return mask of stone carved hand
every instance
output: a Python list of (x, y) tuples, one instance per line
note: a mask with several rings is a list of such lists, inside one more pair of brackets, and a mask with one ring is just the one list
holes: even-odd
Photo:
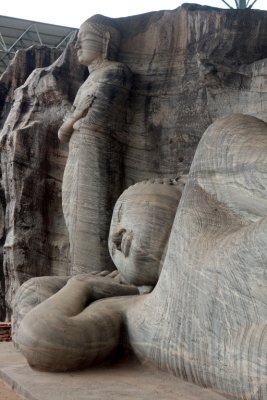
[(111, 278), (116, 281), (120, 283), (123, 283), (121, 279), (121, 276), (118, 270), (115, 270), (111, 272), (106, 270), (104, 271), (100, 271), (102, 272), (97, 271), (93, 271), (88, 274), (89, 277), (91, 275), (96, 276), (105, 276)]
[[(111, 357), (117, 349), (118, 345), (121, 341), (121, 330), (123, 315), (122, 310), (127, 307), (138, 298), (139, 291), (135, 286), (118, 283), (115, 279), (118, 271), (109, 273), (105, 272), (97, 274), (81, 274), (70, 278), (64, 287), (52, 296), (31, 310), (23, 319), (17, 333), (17, 338), (20, 349), (27, 358), (30, 365), (40, 370), (59, 371), (84, 368)], [(32, 329), (30, 340), (27, 333), (29, 325)], [(34, 351), (30, 343), (32, 338), (36, 344)], [(66, 357), (67, 361), (62, 364), (61, 360)], [(77, 336), (77, 327), (81, 334)]]
[(75, 123), (86, 116), (96, 97), (93, 95), (86, 95), (82, 102), (82, 107), (77, 108), (73, 107), (70, 113), (69, 113), (65, 116), (64, 121), (58, 132), (58, 136), (61, 142), (66, 143), (68, 143), (73, 132)]
[(114, 271), (111, 273), (108, 271), (104, 271), (94, 274), (81, 274), (74, 276), (68, 281), (67, 286), (69, 285), (73, 290), (78, 290), (80, 294), (83, 293), (86, 297), (86, 303), (88, 304), (96, 300), (103, 299), (103, 298), (139, 294), (139, 291), (137, 287), (120, 281), (118, 271)]

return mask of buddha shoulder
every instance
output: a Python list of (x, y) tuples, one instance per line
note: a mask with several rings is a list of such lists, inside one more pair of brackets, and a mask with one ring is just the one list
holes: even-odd
[(132, 80), (132, 73), (128, 66), (122, 63), (118, 62), (114, 62), (110, 62), (104, 63), (101, 67), (90, 74), (91, 79), (99, 83), (106, 84), (113, 84), (122, 86), (126, 88), (130, 88)]

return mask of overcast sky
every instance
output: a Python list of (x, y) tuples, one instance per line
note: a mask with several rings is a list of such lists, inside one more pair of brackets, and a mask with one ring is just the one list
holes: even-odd
[[(34, 0), (1, 0), (1, 4), (0, 11), (2, 15), (61, 25), (72, 27), (79, 27), (84, 20), (95, 14), (101, 14), (112, 17), (120, 17), (144, 13), (149, 11), (174, 9), (184, 3), (194, 3), (223, 8), (227, 8), (221, 0), (195, 0), (191, 1), (171, 0), (46, 0), (42, 1)], [(254, 8), (267, 10), (267, 0), (257, 0)], [(231, 5), (235, 5), (234, 0), (226, 0)]]

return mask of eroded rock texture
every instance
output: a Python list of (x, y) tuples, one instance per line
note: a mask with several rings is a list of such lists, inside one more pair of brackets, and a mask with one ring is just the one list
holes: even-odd
[(24, 50), (18, 50), (9, 65), (0, 78), (0, 129), (2, 128), (11, 107), (15, 90), (24, 83), (32, 71), (36, 68), (46, 67), (52, 64), (60, 55), (61, 51), (55, 48), (50, 48), (46, 46), (40, 46), (36, 45)]
[[(125, 191), (116, 203), (110, 233), (110, 248), (113, 259), (123, 279), (119, 281), (107, 275), (82, 274), (71, 278), (64, 287), (52, 296), (65, 283), (50, 277), (35, 278), (25, 283), (17, 293), (14, 327), (15, 339), (31, 366), (38, 369), (52, 371), (73, 370), (98, 364), (105, 360), (110, 360), (127, 338), (129, 344), (142, 361), (149, 361), (161, 368), (199, 385), (213, 389), (227, 398), (239, 400), (266, 400), (267, 392), (267, 352), (267, 287), (266, 283), (267, 205), (266, 195), (267, 177), (267, 123), (252, 116), (234, 114), (218, 120), (207, 129), (199, 144), (181, 197), (175, 187), (164, 184), (137, 184)], [(151, 293), (140, 296), (126, 282), (138, 285), (156, 283), (161, 261), (163, 266), (157, 285)], [(117, 296), (132, 294), (124, 298)]]
[(14, 98), (14, 103), (3, 128), (1, 137), (2, 155), (2, 179), (5, 195), (6, 208), (5, 219), (5, 225), (6, 237), (4, 247), (4, 268), (6, 292), (7, 311), (10, 315), (10, 305), (14, 294), (22, 282), (33, 276), (46, 275), (58, 275), (65, 274), (69, 267), (68, 238), (62, 213), (61, 196), (61, 181), (67, 153), (67, 148), (59, 144), (57, 137), (57, 131), (62, 118), (71, 105), (77, 90), (85, 76), (85, 69), (77, 64), (72, 43), (65, 53), (51, 67), (35, 69), (23, 85), (17, 89)]
[[(60, 51), (55, 48), (49, 48), (45, 46), (33, 46), (28, 49), (17, 51), (13, 59), (10, 63), (5, 72), (0, 76), (0, 129), (2, 129), (12, 105), (15, 90), (24, 83), (32, 71), (36, 68), (45, 67), (50, 65), (59, 57)], [(3, 320), (5, 316), (5, 278), (3, 268), (3, 246), (5, 242), (5, 229), (4, 225), (5, 205), (6, 204), (4, 191), (1, 184), (0, 189), (0, 320)], [(1, 171), (0, 172), (0, 176), (2, 176)]]
[(135, 75), (129, 117), (129, 134), (125, 159), (126, 180), (133, 180), (141, 175), (146, 175), (152, 172), (166, 175), (184, 170), (188, 171), (197, 143), (205, 130), (216, 118), (233, 112), (254, 113), (266, 116), (266, 104), (265, 83), (267, 47), (266, 12), (252, 10), (248, 12), (216, 9), (187, 4), (174, 11), (158, 12), (119, 20), (123, 36), (121, 47), (121, 60), (127, 64)]
[[(139, 300), (139, 293), (149, 293), (157, 282), (163, 264), (169, 237), (184, 185), (185, 176), (178, 180), (164, 179), (155, 179), (135, 184), (126, 189), (116, 202), (110, 227), (109, 244), (110, 253), (117, 269), (111, 273), (105, 271), (77, 275), (69, 279), (61, 277), (38, 277), (25, 282), (16, 293), (13, 310), (13, 339), (25, 356), (31, 366), (41, 370), (52, 371), (63, 371), (87, 368), (100, 363), (100, 360), (111, 360), (116, 353), (120, 353), (125, 342), (124, 315), (130, 304)], [(99, 309), (97, 300), (109, 298), (108, 302), (102, 301)]]
[(217, 120), (205, 133), (197, 149), (176, 215), (162, 272), (155, 290), (130, 309), (127, 314), (127, 322), (132, 346), (141, 359), (148, 359), (160, 367), (202, 386), (210, 387), (232, 399), (263, 400), (267, 399), (267, 308), (266, 303), (267, 293), (266, 274), (267, 252), (267, 202), (266, 198), (267, 176), (267, 124), (253, 117), (237, 114)]
[[(267, 13), (255, 10), (245, 11), (222, 10), (192, 5), (185, 5), (173, 11), (154, 12), (143, 15), (117, 19), (122, 36), (118, 61), (127, 64), (133, 74), (133, 83), (128, 107), (125, 111), (126, 123), (123, 131), (117, 132), (116, 138), (123, 146), (122, 158), (123, 178), (122, 189), (137, 181), (156, 176), (174, 176), (188, 171), (197, 145), (203, 133), (213, 120), (228, 113), (240, 111), (266, 118), (266, 99)], [(67, 241), (61, 209), (61, 179), (65, 163), (66, 149), (58, 145), (56, 130), (62, 121), (63, 109), (68, 108), (73, 100), (79, 85), (84, 79), (84, 69), (79, 69), (74, 61), (74, 50), (69, 49), (64, 62), (60, 61), (50, 68), (35, 71), (24, 86), (17, 91), (14, 104), (3, 129), (5, 146), (2, 161), (4, 174), (7, 236), (4, 259), (8, 303), (11, 307), (13, 294), (21, 282), (34, 275), (68, 273)]]

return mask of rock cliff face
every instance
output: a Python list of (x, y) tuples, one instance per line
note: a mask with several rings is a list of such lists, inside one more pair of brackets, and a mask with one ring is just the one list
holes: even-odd
[(22, 282), (35, 275), (58, 275), (67, 273), (69, 265), (68, 244), (68, 239), (61, 208), (61, 180), (68, 148), (59, 144), (57, 137), (57, 131), (64, 115), (71, 105), (76, 92), (86, 73), (85, 68), (77, 65), (72, 43), (64, 54), (53, 64), (49, 67), (35, 69), (23, 85), (16, 90), (14, 97), (14, 103), (2, 129), (1, 142), (2, 181), (6, 208), (5, 213), (5, 235), (3, 268), (5, 279), (5, 297), (8, 316), (11, 311), (9, 306), (14, 293)]
[(125, 160), (126, 179), (133, 180), (141, 175), (152, 173), (169, 175), (179, 171), (188, 170), (197, 144), (205, 129), (218, 117), (234, 112), (266, 114), (265, 101), (266, 58), (267, 52), (266, 39), (267, 31), (265, 27), (267, 13), (259, 11), (245, 11), (222, 10), (194, 5), (184, 5), (176, 10), (148, 14), (119, 20), (123, 34), (123, 41), (121, 47), (121, 60), (130, 66), (135, 75), (135, 80), (129, 118), (127, 150)]
[[(122, 35), (118, 60), (128, 65), (133, 73), (133, 85), (129, 103), (125, 111), (127, 121), (124, 131), (116, 134), (124, 146), (122, 161), (124, 177), (123, 188), (127, 187), (134, 182), (157, 176), (173, 176), (188, 172), (196, 147), (205, 129), (217, 118), (233, 112), (240, 112), (257, 115), (266, 120), (267, 32), (267, 12), (252, 10), (223, 10), (193, 5), (184, 5), (173, 11), (163, 11), (125, 18), (116, 19)], [(13, 295), (21, 283), (32, 276), (48, 274), (63, 275), (68, 274), (68, 240), (61, 209), (61, 182), (67, 151), (57, 140), (57, 131), (65, 112), (73, 101), (76, 91), (85, 78), (85, 69), (77, 64), (74, 49), (71, 45), (63, 56), (50, 67), (35, 70), (14, 95), (14, 103), (3, 127), (2, 134), (2, 163), (5, 210), (5, 221), (4, 270), (8, 311), (11, 312)]]
[(9, 65), (0, 78), (0, 128), (2, 128), (11, 107), (15, 90), (24, 83), (32, 71), (37, 68), (46, 67), (52, 64), (59, 56), (61, 52), (58, 49), (35, 45), (26, 50), (18, 50)]
[[(0, 128), (1, 130), (10, 110), (14, 97), (14, 91), (24, 83), (32, 71), (36, 68), (46, 67), (52, 64), (60, 55), (60, 51), (55, 48), (49, 48), (45, 46), (33, 46), (26, 50), (21, 50), (17, 51), (14, 58), (0, 78)], [(5, 278), (3, 268), (3, 246), (5, 242), (5, 230), (4, 226), (5, 214), (5, 195), (1, 184), (0, 187), (0, 320), (4, 318), (5, 312)], [(2, 175), (0, 169), (0, 177)]]

